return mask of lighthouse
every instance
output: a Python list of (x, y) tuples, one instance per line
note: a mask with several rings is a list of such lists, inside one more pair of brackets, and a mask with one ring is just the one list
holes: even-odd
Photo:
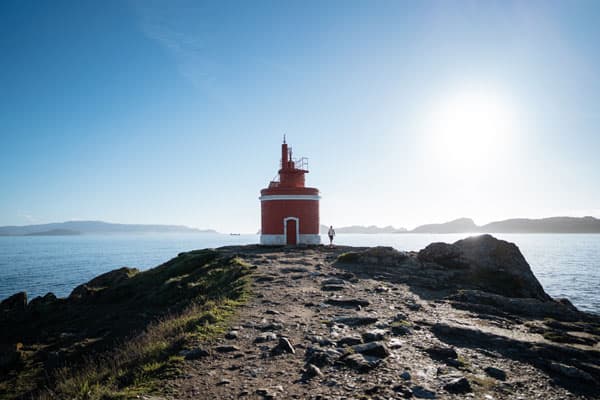
[(305, 175), (308, 171), (308, 162), (306, 158), (293, 159), (292, 150), (286, 142), (285, 135), (281, 149), (281, 163), (277, 178), (269, 183), (268, 187), (261, 190), (260, 200), (261, 204), (261, 231), (260, 244), (265, 245), (286, 245), (309, 244), (320, 244), (319, 225), (319, 192), (318, 188), (305, 187)]

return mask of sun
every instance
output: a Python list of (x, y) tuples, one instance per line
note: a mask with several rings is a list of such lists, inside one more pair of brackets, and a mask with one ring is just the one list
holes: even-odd
[(467, 88), (442, 95), (432, 106), (429, 115), (427, 125), (428, 135), (432, 141), (438, 157), (443, 161), (457, 165), (471, 165), (475, 163), (493, 159), (496, 154), (506, 148), (514, 129), (514, 111), (508, 98), (496, 90), (479, 88)]

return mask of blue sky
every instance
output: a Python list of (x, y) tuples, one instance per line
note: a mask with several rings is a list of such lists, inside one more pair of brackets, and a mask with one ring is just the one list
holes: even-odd
[(124, 223), (171, 223), (229, 231), (255, 232), (260, 224), (258, 193), (276, 173), (282, 134), (286, 134), (297, 155), (309, 156), (311, 169), (306, 182), (322, 191), (321, 222), (334, 225), (373, 224), (409, 227), (466, 216), (480, 223), (502, 218), (600, 214), (600, 23), (600, 3), (593, 1), (471, 1), (191, 2), (59, 1), (9, 1), (0, 2), (0, 226), (91, 218)]

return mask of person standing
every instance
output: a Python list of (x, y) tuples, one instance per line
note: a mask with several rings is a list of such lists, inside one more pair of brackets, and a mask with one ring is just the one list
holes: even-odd
[(328, 234), (330, 242), (330, 247), (332, 247), (332, 243), (335, 235), (335, 229), (334, 231), (333, 226), (330, 226), (329, 231), (328, 229)]

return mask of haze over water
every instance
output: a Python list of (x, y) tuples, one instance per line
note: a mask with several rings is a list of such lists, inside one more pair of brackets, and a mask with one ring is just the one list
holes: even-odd
[[(142, 270), (156, 266), (176, 256), (179, 252), (210, 247), (258, 243), (258, 235), (234, 236), (219, 234), (148, 234), (144, 235), (88, 235), (64, 237), (0, 237), (0, 299), (4, 299), (18, 291), (27, 291), (29, 299), (52, 291), (59, 297), (68, 295), (73, 288), (102, 273), (124, 266), (136, 267)], [(582, 310), (600, 313), (600, 295), (597, 288), (600, 283), (600, 234), (493, 234), (497, 237), (517, 244), (546, 291), (553, 297), (566, 297)], [(470, 235), (465, 234), (339, 234), (334, 241), (340, 245), (367, 246), (384, 245), (403, 250), (417, 251), (436, 240), (451, 243)]]

